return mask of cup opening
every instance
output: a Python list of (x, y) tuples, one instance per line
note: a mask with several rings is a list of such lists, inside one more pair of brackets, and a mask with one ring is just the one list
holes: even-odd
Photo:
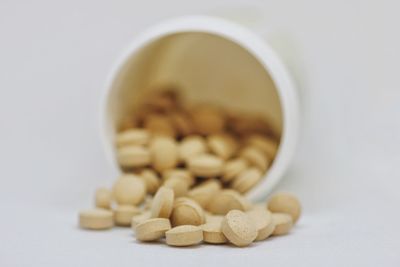
[(162, 24), (150, 30), (137, 39), (127, 55), (122, 58), (122, 62), (112, 74), (106, 97), (106, 116), (102, 118), (109, 155), (117, 168), (114, 146), (114, 137), (122, 120), (128, 116), (135, 114), (135, 110), (148, 91), (171, 85), (176, 87), (190, 103), (208, 103), (232, 110), (252, 114), (258, 114), (266, 119), (272, 126), (280, 141), (277, 154), (270, 168), (261, 182), (247, 194), (252, 199), (258, 199), (265, 196), (276, 184), (282, 176), (293, 154), (297, 129), (297, 105), (294, 89), (288, 74), (276, 55), (259, 37), (241, 26), (222, 20), (205, 17), (195, 18), (188, 17)]

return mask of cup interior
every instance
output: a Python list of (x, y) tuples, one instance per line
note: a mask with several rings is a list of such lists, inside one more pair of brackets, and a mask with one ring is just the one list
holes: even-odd
[(175, 20), (157, 27), (137, 40), (129, 52), (122, 59), (112, 74), (104, 102), (106, 114), (102, 118), (106, 147), (117, 171), (120, 172), (115, 155), (114, 138), (122, 121), (129, 116), (134, 116), (137, 108), (149, 91), (172, 85), (177, 88), (189, 103), (207, 103), (238, 112), (253, 114), (265, 118), (271, 126), (276, 138), (280, 141), (275, 159), (262, 181), (247, 194), (250, 199), (257, 200), (265, 197), (282, 177), (293, 154), (297, 132), (297, 98), (289, 75), (277, 56), (262, 39), (239, 25), (217, 19), (206, 17), (194, 18), (190, 17)]
[(123, 119), (130, 115), (134, 115), (135, 109), (148, 91), (170, 86), (176, 87), (190, 103), (207, 103), (243, 113), (256, 114), (265, 118), (272, 126), (274, 131), (278, 136), (282, 133), (283, 121), (281, 102), (275, 85), (268, 72), (253, 55), (244, 48), (232, 41), (214, 34), (202, 32), (183, 32), (163, 36), (150, 42), (131, 55), (122, 66), (114, 81), (110, 96), (109, 107), (110, 121), (115, 132)]

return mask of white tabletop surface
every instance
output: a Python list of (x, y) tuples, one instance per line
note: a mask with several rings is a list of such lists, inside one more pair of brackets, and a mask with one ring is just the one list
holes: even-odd
[[(6, 1), (0, 1), (0, 126), (0, 266), (176, 266), (183, 265), (206, 266), (360, 266), (400, 266), (400, 170), (400, 98), (398, 66), (400, 61), (399, 4), (394, 1), (288, 1), (84, 1)], [(241, 249), (228, 246), (201, 245), (193, 248), (178, 249), (159, 244), (142, 244), (135, 242), (129, 229), (119, 229), (103, 232), (84, 231), (77, 228), (77, 211), (91, 206), (94, 187), (111, 185), (114, 178), (101, 146), (98, 125), (99, 100), (106, 78), (115, 59), (140, 30), (165, 18), (188, 14), (213, 14), (239, 20), (263, 34), (282, 56), (293, 74), (299, 87), (302, 109), (301, 137), (294, 161), (278, 189), (294, 192), (303, 202), (304, 214), (290, 235), (272, 239)]]

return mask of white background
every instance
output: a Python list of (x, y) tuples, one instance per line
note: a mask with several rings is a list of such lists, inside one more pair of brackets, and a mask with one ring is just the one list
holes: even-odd
[[(0, 266), (140, 266), (158, 264), (173, 266), (182, 264), (205, 265), (228, 264), (240, 266), (256, 264), (268, 266), (400, 266), (400, 193), (400, 110), (399, 67), (400, 58), (399, 5), (397, 1), (288, 1), (75, 1), (21, 1), (1, 0), (0, 6)], [(98, 121), (100, 96), (110, 69), (115, 60), (139, 31), (165, 18), (189, 14), (212, 14), (240, 20), (264, 35), (287, 63), (299, 87), (303, 116), (299, 146), (293, 163), (279, 189), (292, 191), (301, 198), (304, 208), (304, 216), (291, 234), (242, 249), (226, 246), (200, 246), (195, 248), (177, 249), (155, 244), (139, 244), (134, 241), (129, 228), (97, 233), (77, 229), (77, 210), (90, 207), (94, 188), (112, 183), (111, 170), (101, 147)]]

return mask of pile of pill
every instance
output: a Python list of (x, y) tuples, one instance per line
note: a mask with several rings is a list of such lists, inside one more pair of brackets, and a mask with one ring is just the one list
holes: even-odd
[(245, 198), (244, 194), (257, 185), (269, 168), (278, 149), (279, 139), (267, 122), (255, 116), (234, 113), (209, 105), (188, 106), (184, 104), (180, 95), (175, 91), (155, 91), (144, 99), (141, 106), (129, 117), (123, 120), (115, 137), (116, 157), (123, 173), (115, 182), (112, 189), (100, 188), (95, 193), (95, 209), (79, 212), (79, 223), (82, 228), (97, 230), (112, 228), (114, 225), (132, 227), (137, 240), (144, 242), (153, 241), (165, 238), (166, 244), (173, 246), (191, 246), (202, 242), (216, 244), (230, 243), (242, 247), (257, 241), (265, 240), (272, 235), (287, 234), (299, 217), (301, 209), (298, 199), (289, 193), (279, 193), (271, 197), (265, 205), (252, 203)]

